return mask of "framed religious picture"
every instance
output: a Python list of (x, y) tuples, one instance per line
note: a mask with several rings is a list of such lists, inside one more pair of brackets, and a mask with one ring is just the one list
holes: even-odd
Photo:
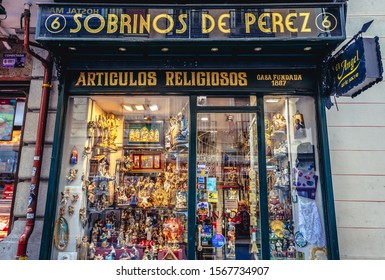
[(143, 149), (150, 148), (162, 148), (164, 145), (164, 125), (163, 121), (137, 121), (125, 120), (124, 125), (124, 146), (128, 148), (139, 148)]
[(12, 99), (0, 99), (0, 141), (11, 141), (13, 132), (15, 114), (16, 102), (16, 100)]
[(133, 172), (144, 172), (142, 173), (151, 172), (157, 172), (162, 171), (162, 167), (163, 163), (162, 156), (161, 152), (148, 152), (143, 153), (132, 153), (131, 156), (133, 162), (133, 166), (131, 170)]

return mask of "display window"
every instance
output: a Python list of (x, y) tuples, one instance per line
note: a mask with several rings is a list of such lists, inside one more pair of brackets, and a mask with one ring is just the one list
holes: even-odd
[(323, 258), (327, 258), (323, 213), (322, 198), (319, 176), (318, 156), (316, 152), (317, 142), (317, 134), (315, 114), (315, 103), (312, 97), (270, 97), (265, 99), (264, 107), (265, 117), (265, 131), (268, 201), (270, 259), (309, 259), (314, 258), (313, 251), (323, 251)]
[(53, 259), (135, 260), (140, 259), (163, 260), (180, 260), (192, 257), (188, 250), (194, 249), (194, 259), (223, 260), (251, 260), (262, 259), (263, 251), (268, 251), (270, 259), (311, 259), (316, 250), (326, 252), (325, 236), (319, 175), (318, 156), (315, 149), (317, 145), (314, 99), (309, 96), (278, 96), (261, 98), (251, 95), (243, 97), (215, 96), (150, 95), (146, 96), (92, 96), (69, 96), (65, 123), (57, 207), (53, 237)]
[(23, 122), (24, 118), (25, 98), (6, 98), (0, 99), (0, 240), (4, 239), (8, 234), (10, 230), (12, 203), (17, 182), (17, 170), (19, 159), (19, 155)]
[(100, 96), (96, 97), (73, 97), (69, 98), (61, 171), (58, 210), (55, 222), (54, 237), (54, 259), (186, 259), (187, 227), (189, 124), (189, 98), (181, 96), (175, 97), (123, 97)]

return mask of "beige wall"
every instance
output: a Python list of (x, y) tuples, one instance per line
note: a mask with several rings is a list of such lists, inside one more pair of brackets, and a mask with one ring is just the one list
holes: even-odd
[[(382, 215), (385, 211), (385, 81), (377, 84), (354, 99), (347, 97), (337, 98), (339, 111), (334, 107), (327, 113), (334, 192), (340, 255), (341, 259), (385, 259), (385, 220)], [(348, 39), (359, 31), (364, 23), (374, 19), (374, 23), (363, 37), (379, 36), (382, 49), (382, 62), (385, 63), (385, 12), (383, 0), (368, 0), (364, 2), (357, 0), (349, 0), (348, 5), (347, 30)]]

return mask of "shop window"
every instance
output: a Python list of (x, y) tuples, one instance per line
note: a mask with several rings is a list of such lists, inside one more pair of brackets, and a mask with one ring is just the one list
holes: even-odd
[(315, 104), (312, 97), (265, 97), (265, 132), (267, 167), (268, 199), (270, 259), (310, 259), (314, 257), (314, 252), (322, 253), (322, 258), (327, 258), (326, 250), (323, 211), (318, 163), (318, 156), (316, 152), (317, 142), (315, 112)]
[(197, 101), (197, 105), (200, 106), (208, 106), (239, 107), (243, 107), (256, 106), (256, 99), (254, 96), (240, 97), (230, 97), (210, 96), (198, 96)]
[(25, 102), (24, 99), (0, 99), (0, 240), (7, 236), (10, 229), (11, 208), (17, 178), (16, 174), (17, 170), (20, 147), (21, 132), (23, 123)]
[(235, 259), (240, 260), (261, 259), (260, 208), (259, 199), (258, 160), (257, 125), (257, 113), (217, 113), (199, 113), (197, 120), (197, 177), (196, 181), (197, 187), (197, 218), (198, 230), (197, 259), (205, 259), (230, 260)]
[(71, 97), (69, 101), (59, 187), (59, 194), (54, 232), (53, 259), (185, 259), (187, 247), (187, 226), (189, 126), (189, 97), (121, 97)]

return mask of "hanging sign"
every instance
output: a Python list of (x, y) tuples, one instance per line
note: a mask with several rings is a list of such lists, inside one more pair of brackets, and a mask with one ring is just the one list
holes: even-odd
[(383, 70), (381, 59), (380, 49), (378, 41), (378, 37), (372, 38), (366, 38), (360, 37), (355, 40), (343, 51), (336, 56), (333, 60), (332, 68), (333, 78), (333, 90), (332, 94), (338, 96), (346, 96), (355, 97), (363, 91), (382, 80)]
[(232, 39), (237, 41), (266, 38), (270, 41), (276, 41), (291, 38), (295, 40), (305, 39), (335, 38), (344, 36), (342, 19), (343, 7), (338, 5), (317, 7), (301, 7), (290, 5), (283, 6), (278, 8), (264, 5), (247, 6), (247, 9), (233, 8), (224, 5), (214, 8), (210, 6), (205, 7), (190, 6), (186, 5), (165, 7), (153, 7), (114, 5), (107, 6), (91, 5), (60, 5), (40, 4), (38, 21), (36, 33), (36, 40), (43, 41), (57, 40), (68, 41), (81, 41), (85, 39), (96, 39), (106, 41), (143, 41), (164, 39), (165, 40), (185, 39), (192, 40), (197, 39), (201, 40), (216, 39), (225, 40)]

